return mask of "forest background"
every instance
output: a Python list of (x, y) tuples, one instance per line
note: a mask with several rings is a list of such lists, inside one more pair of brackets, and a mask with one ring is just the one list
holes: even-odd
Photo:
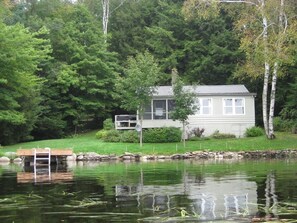
[[(147, 51), (151, 53), (158, 62), (162, 72), (160, 85), (169, 85), (171, 81), (171, 70), (176, 68), (180, 76), (186, 84), (214, 85), (219, 84), (243, 84), (252, 92), (257, 93), (256, 102), (256, 125), (263, 125), (262, 118), (261, 96), (263, 87), (263, 77), (252, 78), (242, 66), (246, 61), (246, 55), (240, 47), (240, 34), (233, 28), (237, 13), (241, 13), (239, 6), (235, 11), (232, 4), (220, 9), (220, 16), (215, 17), (186, 20), (182, 11), (184, 0), (80, 0), (75, 2), (62, 0), (36, 0), (18, 1), (0, 0), (0, 6), (0, 144), (5, 145), (23, 141), (58, 138), (101, 127), (104, 120), (122, 112), (121, 107), (121, 92), (116, 92), (115, 85), (118, 76), (125, 76), (123, 71), (127, 64), (128, 58)], [(297, 123), (297, 53), (291, 55), (290, 62), (281, 64), (282, 70), (277, 86), (275, 113), (280, 123)], [(297, 43), (292, 51), (297, 51)], [(108, 1), (108, 10), (105, 6)]]

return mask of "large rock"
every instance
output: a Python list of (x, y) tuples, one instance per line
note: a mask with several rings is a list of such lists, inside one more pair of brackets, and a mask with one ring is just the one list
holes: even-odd
[(5, 156), (1, 157), (0, 158), (0, 162), (3, 163), (10, 162), (10, 159), (7, 157), (3, 157)]
[(9, 158), (12, 159), (16, 158), (17, 156), (16, 152), (6, 152), (5, 151), (4, 156)]
[(15, 158), (13, 161), (13, 163), (21, 163), (23, 160), (20, 158)]
[(66, 159), (68, 161), (76, 161), (77, 157), (78, 156), (74, 153), (73, 152), (72, 156), (67, 156)]

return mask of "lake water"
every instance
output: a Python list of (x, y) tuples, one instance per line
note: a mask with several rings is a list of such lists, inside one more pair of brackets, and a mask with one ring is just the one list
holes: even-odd
[(297, 160), (265, 160), (243, 161), (214, 160), (208, 161), (185, 160), (181, 161), (148, 162), (136, 163), (69, 163), (66, 168), (61, 166), (51, 166), (50, 170), (41, 168), (34, 176), (34, 169), (26, 168), (16, 165), (0, 165), (0, 223), (64, 222), (79, 223), (87, 222), (91, 223), (100, 222), (237, 222), (246, 222), (283, 219), (297, 220)]

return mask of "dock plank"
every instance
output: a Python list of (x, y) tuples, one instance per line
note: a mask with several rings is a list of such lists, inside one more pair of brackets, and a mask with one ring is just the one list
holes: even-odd
[[(73, 155), (73, 150), (71, 149), (51, 149), (51, 156), (69, 156)], [(34, 156), (34, 149), (18, 149), (16, 153), (17, 153), (17, 156)], [(43, 152), (48, 150), (46, 150), (41, 148), (37, 148), (39, 149), (35, 149), (39, 152)]]

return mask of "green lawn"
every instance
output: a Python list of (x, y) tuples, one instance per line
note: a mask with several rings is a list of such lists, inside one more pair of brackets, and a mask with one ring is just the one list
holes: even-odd
[(264, 136), (252, 138), (228, 139), (213, 139), (197, 141), (187, 141), (185, 149), (181, 143), (171, 143), (155, 144), (149, 143), (145, 144), (140, 149), (139, 144), (125, 143), (109, 143), (103, 142), (95, 138), (96, 130), (85, 134), (83, 134), (70, 138), (47, 140), (22, 143), (4, 147), (0, 149), (0, 155), (8, 151), (15, 151), (20, 148), (42, 148), (46, 147), (55, 148), (72, 148), (76, 153), (81, 152), (96, 152), (100, 154), (113, 154), (120, 155), (126, 152), (145, 154), (168, 155), (176, 153), (184, 153), (184, 152), (201, 150), (210, 151), (242, 151), (265, 150), (297, 149), (297, 135), (286, 133), (276, 133), (277, 138), (274, 140), (269, 140)]

